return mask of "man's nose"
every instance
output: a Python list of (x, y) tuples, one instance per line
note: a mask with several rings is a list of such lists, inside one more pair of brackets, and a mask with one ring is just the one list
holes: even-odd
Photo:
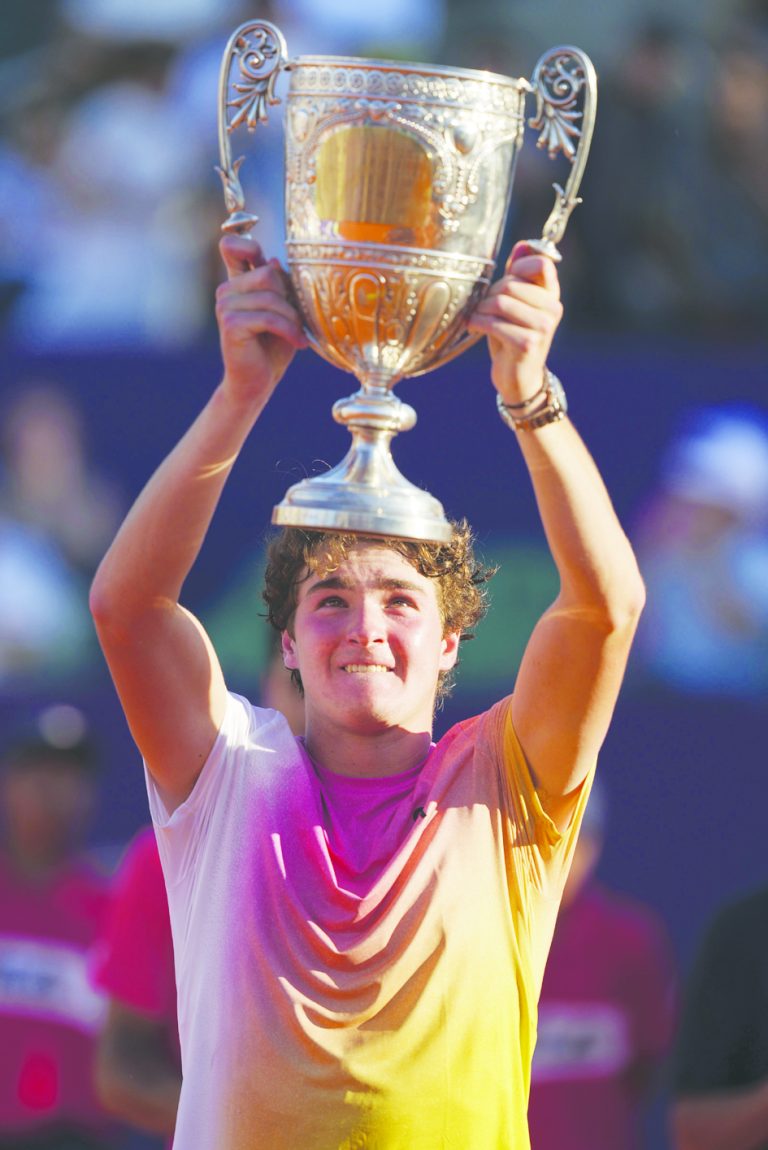
[(376, 642), (382, 642), (385, 637), (385, 622), (384, 613), (380, 605), (371, 601), (363, 601), (354, 608), (350, 614), (349, 625), (349, 639), (363, 646), (367, 646)]

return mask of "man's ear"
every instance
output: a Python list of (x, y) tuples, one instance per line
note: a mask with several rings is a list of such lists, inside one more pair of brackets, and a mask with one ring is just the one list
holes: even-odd
[(281, 644), (284, 666), (291, 670), (298, 669), (298, 662), (294, 640), (286, 629), (281, 634)]
[(451, 632), (444, 636), (442, 641), (443, 647), (440, 662), (440, 671), (446, 671), (454, 667), (458, 659), (460, 636), (460, 632)]

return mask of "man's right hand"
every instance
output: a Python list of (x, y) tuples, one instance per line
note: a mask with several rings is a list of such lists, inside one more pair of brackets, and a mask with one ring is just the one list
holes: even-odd
[(296, 350), (308, 346), (299, 315), (288, 297), (289, 280), (277, 260), (265, 260), (259, 243), (247, 237), (231, 235), (222, 238), (219, 247), (229, 278), (217, 288), (216, 309), (225, 374), (223, 386), (237, 402), (264, 404), (287, 369)]

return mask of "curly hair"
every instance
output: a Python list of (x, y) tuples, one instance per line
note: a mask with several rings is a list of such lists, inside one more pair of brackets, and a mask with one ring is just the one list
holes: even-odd
[[(437, 599), (445, 635), (458, 632), (462, 641), (473, 638), (472, 628), (481, 620), (488, 608), (487, 583), (497, 569), (480, 563), (475, 556), (473, 533), (465, 519), (452, 524), (452, 538), (448, 544), (399, 539), (387, 536), (363, 536), (351, 533), (333, 533), (289, 527), (283, 529), (268, 545), (263, 598), (267, 606), (267, 619), (278, 631), (291, 630), (298, 601), (299, 585), (312, 574), (327, 575), (341, 565), (355, 546), (361, 544), (385, 547), (402, 556), (423, 576), (436, 581)], [(441, 702), (450, 692), (454, 684), (454, 669), (440, 673), (436, 701)], [(294, 670), (291, 677), (302, 690), (299, 672)]]

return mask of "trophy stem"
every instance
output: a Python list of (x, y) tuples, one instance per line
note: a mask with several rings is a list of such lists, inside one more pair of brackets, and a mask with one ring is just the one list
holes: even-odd
[(395, 465), (390, 448), (392, 439), (399, 431), (411, 429), (417, 420), (415, 410), (395, 397), (383, 384), (366, 379), (357, 393), (337, 402), (333, 409), (334, 418), (349, 429), (353, 442), (341, 463), (324, 474), (300, 481), (289, 489), (281, 503), (274, 508), (272, 522), (280, 525), (372, 535), (382, 535), (443, 543), (450, 542), (452, 531), (441, 504), (427, 492), (406, 480)]
[(332, 410), (334, 419), (339, 423), (350, 428), (367, 428), (373, 430), (389, 431), (389, 440), (400, 431), (410, 430), (416, 424), (417, 418), (415, 410), (395, 396), (388, 386), (374, 377), (367, 376), (361, 380), (361, 387), (359, 391), (335, 403)]

